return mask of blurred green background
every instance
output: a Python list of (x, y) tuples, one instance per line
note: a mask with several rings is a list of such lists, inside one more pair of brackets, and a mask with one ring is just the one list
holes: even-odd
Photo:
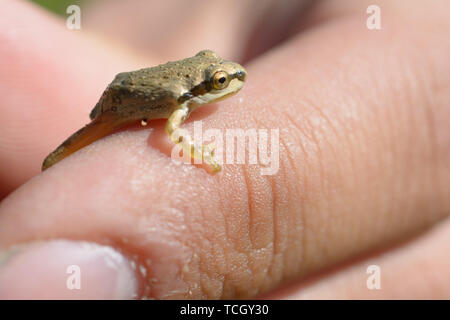
[(84, 1), (82, 0), (28, 0), (39, 5), (57, 14), (62, 16), (66, 16), (66, 8), (70, 5), (79, 5)]

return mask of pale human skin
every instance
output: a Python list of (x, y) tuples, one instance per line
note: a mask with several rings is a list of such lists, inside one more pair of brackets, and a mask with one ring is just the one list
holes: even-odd
[[(54, 238), (81, 240), (106, 244), (152, 264), (141, 281), (152, 298), (236, 298), (261, 296), (275, 298), (450, 298), (450, 152), (450, 76), (449, 1), (386, 1), (376, 1), (382, 10), (382, 30), (370, 31), (365, 27), (366, 9), (373, 1), (324, 1), (303, 14), (290, 39), (274, 45), (275, 34), (267, 34), (259, 48), (273, 47), (266, 53), (245, 46), (256, 27), (251, 18), (259, 12), (235, 3), (244, 20), (223, 2), (208, 2), (209, 7), (180, 13), (179, 29), (167, 34), (167, 46), (136, 55), (81, 32), (68, 36), (64, 25), (24, 3), (6, 0), (2, 8), (4, 19), (0, 19), (0, 61), (7, 64), (0, 71), (2, 101), (0, 112), (0, 153), (1, 193), (6, 196), (0, 206), (0, 247), (4, 249), (14, 244)], [(168, 156), (172, 144), (164, 133), (164, 122), (156, 122), (151, 130), (131, 128), (95, 142), (40, 174), (40, 165), (47, 152), (86, 122), (86, 117), (104, 87), (116, 73), (191, 55), (207, 47), (236, 62), (251, 51), (251, 60), (245, 64), (249, 77), (239, 95), (194, 112), (184, 126), (189, 129), (194, 119), (202, 119), (205, 128), (280, 128), (280, 170), (275, 176), (263, 177), (254, 165), (224, 165), (222, 173), (212, 176), (197, 167), (176, 165)], [(0, 292), (1, 297), (25, 297), (58, 296), (57, 288), (50, 285), (54, 277), (42, 270), (41, 290)], [(157, 38), (160, 28), (138, 25), (126, 38), (149, 44), (148, 36)], [(366, 289), (367, 268), (370, 264), (381, 266), (381, 290)], [(162, 14), (145, 20), (163, 26), (169, 19)], [(207, 10), (220, 10), (222, 20), (208, 20)], [(12, 274), (11, 279), (20, 284), (22, 274)], [(49, 37), (38, 37), (42, 27)], [(125, 12), (116, 3), (114, 11)], [(157, 1), (149, 12), (157, 12)], [(7, 30), (15, 30), (13, 41)], [(60, 50), (54, 50), (54, 43), (60, 44)], [(39, 261), (40, 269), (47, 261)], [(287, 284), (286, 290), (276, 290)]]

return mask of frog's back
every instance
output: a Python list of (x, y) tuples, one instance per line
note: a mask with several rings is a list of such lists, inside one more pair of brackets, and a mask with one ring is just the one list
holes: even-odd
[(202, 82), (205, 76), (204, 71), (213, 63), (219, 63), (223, 60), (210, 50), (204, 50), (192, 57), (177, 61), (173, 61), (162, 65), (130, 72), (119, 73), (105, 91), (99, 101), (90, 114), (90, 118), (93, 119), (105, 112), (111, 110), (142, 108), (153, 111), (159, 114), (163, 111), (171, 111), (169, 110), (160, 110), (160, 112), (156, 109), (169, 109), (175, 106), (179, 97)]
[(107, 93), (108, 87), (103, 93), (99, 101), (91, 111), (89, 116), (91, 120), (95, 119), (96, 117), (102, 113), (102, 105), (104, 104), (105, 96)]
[(91, 121), (107, 111), (115, 112), (122, 116), (127, 116), (141, 109), (146, 112), (156, 111), (157, 115), (165, 117), (166, 113), (164, 109), (170, 109), (175, 102), (176, 104), (176, 98), (171, 90), (165, 87), (161, 80), (157, 81), (158, 75), (154, 72), (160, 67), (155, 67), (129, 72), (119, 73), (109, 85), (103, 93), (98, 102), (92, 110), (90, 114)]

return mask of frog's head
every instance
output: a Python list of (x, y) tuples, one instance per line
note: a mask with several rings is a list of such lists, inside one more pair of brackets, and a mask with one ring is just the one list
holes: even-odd
[(203, 50), (192, 58), (196, 60), (197, 70), (201, 75), (199, 78), (201, 81), (193, 86), (181, 99), (189, 100), (189, 104), (198, 105), (208, 104), (214, 102), (224, 99), (238, 92), (242, 87), (246, 78), (246, 71), (240, 64), (222, 59), (212, 51), (208, 50)]

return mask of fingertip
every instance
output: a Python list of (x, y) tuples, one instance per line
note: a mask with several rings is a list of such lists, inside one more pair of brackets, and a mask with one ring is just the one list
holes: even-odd
[(129, 299), (136, 298), (138, 294), (138, 282), (130, 261), (113, 248), (92, 243), (63, 240), (54, 240), (46, 242), (39, 242), (13, 247), (1, 253), (0, 266), (0, 299)]

